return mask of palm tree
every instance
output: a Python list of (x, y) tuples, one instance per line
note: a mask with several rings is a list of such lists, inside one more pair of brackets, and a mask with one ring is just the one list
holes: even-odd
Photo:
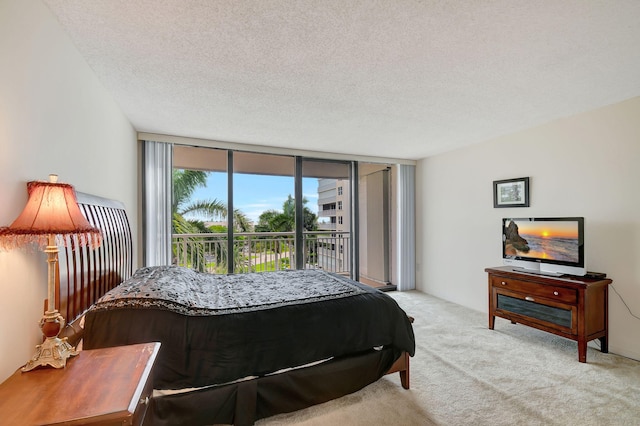
[[(208, 173), (203, 171), (175, 169), (173, 171), (173, 189), (172, 210), (174, 217), (174, 232), (179, 233), (191, 233), (189, 232), (178, 232), (175, 226), (176, 215), (182, 216), (183, 218), (191, 214), (197, 214), (213, 219), (226, 219), (228, 213), (226, 204), (216, 199), (210, 200), (203, 200), (189, 201), (196, 189), (200, 187), (206, 187), (207, 177)], [(240, 232), (245, 232), (249, 231), (251, 227), (251, 223), (249, 219), (243, 212), (238, 209), (234, 209), (233, 220), (234, 218), (234, 229)], [(187, 221), (195, 225), (198, 221)]]
[[(203, 171), (174, 169), (173, 174), (172, 225), (174, 234), (208, 233), (212, 232), (200, 221), (185, 218), (186, 216), (196, 214), (212, 219), (226, 219), (228, 212), (227, 205), (216, 199), (191, 201), (191, 197), (197, 188), (206, 186), (208, 172)], [(190, 238), (187, 253), (192, 263), (191, 267), (198, 270), (204, 270), (206, 265), (204, 247), (198, 238)], [(233, 214), (235, 229), (242, 232), (250, 229), (250, 221), (246, 215), (236, 208)], [(226, 251), (226, 246), (219, 252), (222, 257), (222, 251)]]

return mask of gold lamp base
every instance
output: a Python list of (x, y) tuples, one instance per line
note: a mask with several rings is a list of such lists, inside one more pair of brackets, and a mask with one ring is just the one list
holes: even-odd
[(52, 311), (47, 311), (40, 322), (40, 327), (46, 339), (42, 344), (36, 346), (36, 352), (32, 359), (20, 370), (27, 372), (41, 366), (49, 366), (55, 368), (64, 368), (66, 365), (66, 360), (72, 356), (78, 355), (78, 351), (68, 343), (66, 337), (61, 339), (57, 337), (64, 324), (64, 319), (57, 310)]
[(66, 337), (62, 339), (56, 337), (48, 338), (40, 345), (36, 345), (36, 352), (33, 358), (21, 369), (23, 372), (27, 372), (41, 366), (50, 366), (54, 368), (64, 368), (66, 365), (66, 361), (69, 357), (77, 355), (78, 353), (67, 341)]

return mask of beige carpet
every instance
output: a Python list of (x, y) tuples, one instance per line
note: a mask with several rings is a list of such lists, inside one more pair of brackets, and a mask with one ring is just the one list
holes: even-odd
[(390, 293), (409, 315), (415, 316), (414, 328), (417, 342), (416, 356), (411, 359), (411, 390), (402, 389), (397, 375), (388, 376), (351, 395), (297, 412), (279, 415), (259, 421), (257, 425), (511, 425), (640, 425), (640, 362), (611, 354), (603, 354), (593, 347), (588, 349), (586, 365), (577, 361), (577, 346), (575, 342), (497, 318), (495, 330), (487, 330), (487, 315), (418, 292)]

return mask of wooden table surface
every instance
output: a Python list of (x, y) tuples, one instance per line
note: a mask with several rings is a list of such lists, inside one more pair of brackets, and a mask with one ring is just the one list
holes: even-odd
[(138, 406), (161, 343), (146, 343), (118, 347), (81, 351), (78, 355), (67, 360), (66, 367), (61, 369), (41, 368), (23, 373), (20, 369), (0, 385), (0, 423), (14, 425), (57, 424), (75, 425), (73, 424), (106, 423), (120, 420), (131, 416)]

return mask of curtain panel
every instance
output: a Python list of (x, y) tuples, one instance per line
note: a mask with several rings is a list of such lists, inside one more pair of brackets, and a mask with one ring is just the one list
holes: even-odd
[(397, 219), (397, 232), (398, 234), (396, 252), (396, 263), (398, 271), (397, 290), (402, 291), (411, 290), (415, 289), (416, 273), (416, 243), (415, 232), (416, 226), (415, 203), (415, 166), (399, 164), (397, 167), (398, 171), (397, 188), (396, 188), (398, 204)]
[(172, 242), (172, 180), (173, 158), (173, 144), (153, 141), (143, 141), (144, 158), (143, 205), (144, 266), (159, 266), (171, 264)]

